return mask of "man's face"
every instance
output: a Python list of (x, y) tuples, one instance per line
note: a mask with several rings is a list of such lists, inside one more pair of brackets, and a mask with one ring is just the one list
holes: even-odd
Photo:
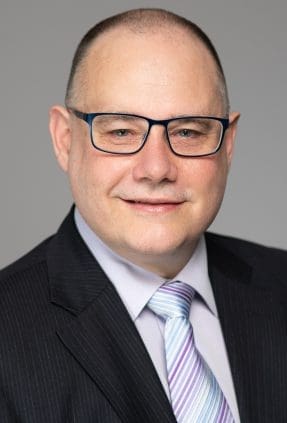
[[(200, 236), (212, 222), (222, 201), (231, 156), (236, 123), (227, 131), (224, 144), (216, 155), (200, 158), (179, 157), (170, 152), (163, 126), (153, 126), (143, 149), (138, 153), (126, 156), (109, 154), (98, 151), (91, 144), (88, 125), (56, 106), (51, 112), (51, 130), (59, 162), (68, 173), (75, 202), (85, 220), (98, 236), (114, 251), (140, 266), (166, 277), (174, 276), (190, 257)], [(172, 34), (150, 34), (138, 35), (117, 29), (103, 36), (92, 46), (80, 76), (83, 80), (83, 90), (79, 95), (78, 103), (72, 106), (84, 112), (119, 112), (141, 115), (156, 119), (166, 119), (183, 115), (223, 116), (224, 112), (219, 94), (215, 66), (209, 54), (201, 44), (179, 31)], [(231, 116), (235, 123), (237, 116)]]

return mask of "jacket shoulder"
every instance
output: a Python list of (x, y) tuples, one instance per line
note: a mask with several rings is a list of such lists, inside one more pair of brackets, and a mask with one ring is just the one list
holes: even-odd
[(270, 272), (271, 268), (276, 275), (285, 275), (287, 281), (287, 251), (282, 249), (266, 246), (253, 242), (229, 236), (220, 235), (208, 232), (206, 235), (207, 248), (214, 250), (225, 250), (244, 261), (253, 267), (260, 267), (263, 272), (265, 270)]
[(23, 273), (45, 261), (46, 259), (46, 253), (47, 247), (54, 236), (50, 236), (19, 259), (0, 270), (0, 282), (4, 280), (17, 275)]

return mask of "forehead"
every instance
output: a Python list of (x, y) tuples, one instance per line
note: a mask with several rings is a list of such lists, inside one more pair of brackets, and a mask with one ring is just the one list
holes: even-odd
[(85, 101), (88, 107), (97, 107), (107, 108), (112, 111), (111, 107), (117, 111), (120, 106), (131, 111), (130, 106), (135, 107), (134, 112), (140, 112), (136, 110), (138, 102), (147, 107), (151, 102), (153, 106), (159, 105), (163, 108), (163, 100), (167, 106), (177, 103), (181, 100), (183, 109), (188, 102), (190, 112), (191, 102), (195, 112), (199, 112), (201, 107), (203, 109), (215, 107), (218, 102), (218, 80), (216, 66), (212, 57), (204, 45), (185, 31), (177, 29), (172, 31), (168, 30), (139, 34), (119, 28), (111, 31), (99, 37), (90, 48), (82, 66), (81, 77), (85, 83), (83, 88)]

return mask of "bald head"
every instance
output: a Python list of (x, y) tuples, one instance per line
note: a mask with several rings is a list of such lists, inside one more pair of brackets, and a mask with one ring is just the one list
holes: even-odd
[(86, 64), (91, 49), (95, 47), (96, 42), (105, 35), (110, 34), (114, 32), (118, 36), (121, 32), (132, 37), (143, 37), (160, 35), (173, 39), (175, 32), (179, 33), (177, 39), (184, 43), (186, 37), (191, 37), (191, 39), (208, 53), (213, 63), (212, 69), (206, 69), (206, 71), (214, 71), (216, 75), (216, 79), (219, 97), (222, 103), (223, 112), (227, 115), (229, 110), (229, 104), (228, 95), (224, 73), (217, 53), (213, 45), (205, 33), (195, 24), (190, 21), (171, 12), (160, 9), (135, 9), (113, 16), (102, 21), (90, 29), (80, 42), (75, 53), (73, 60), (66, 92), (66, 106), (73, 106), (80, 98), (86, 87)]

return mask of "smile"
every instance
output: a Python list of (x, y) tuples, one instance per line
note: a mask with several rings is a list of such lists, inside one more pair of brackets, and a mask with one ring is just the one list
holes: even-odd
[(122, 200), (130, 207), (136, 211), (140, 211), (142, 212), (160, 214), (170, 212), (175, 210), (179, 208), (183, 203), (184, 202), (173, 201), (175, 200), (163, 199), (152, 199), (147, 199), (126, 200)]

